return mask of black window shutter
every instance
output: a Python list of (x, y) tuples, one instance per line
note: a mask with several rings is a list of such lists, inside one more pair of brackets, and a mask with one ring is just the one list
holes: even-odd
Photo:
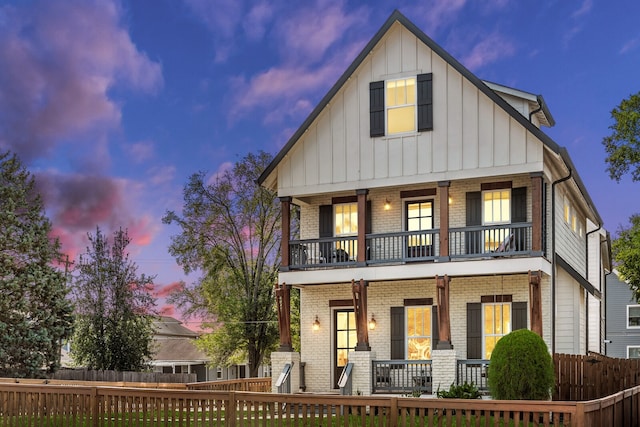
[(385, 86), (384, 81), (370, 82), (370, 136), (375, 137), (384, 136), (385, 132), (385, 111), (384, 88)]
[(333, 205), (321, 205), (319, 208), (319, 237), (333, 237)]
[(467, 359), (482, 359), (482, 312), (481, 314), (482, 307), (482, 303), (467, 303)]
[(405, 358), (405, 353), (404, 349), (405, 339), (404, 334), (405, 328), (404, 321), (405, 317), (404, 313), (405, 313), (404, 307), (391, 307), (390, 325), (391, 335), (391, 351), (390, 358), (396, 360)]
[[(466, 192), (466, 226), (476, 226), (481, 225), (482, 206), (481, 201), (481, 194), (480, 190), (475, 192)], [(482, 231), (469, 231), (465, 233), (466, 251), (467, 254), (472, 254), (481, 253), (483, 245)]]
[(527, 187), (520, 187), (518, 188), (513, 188), (511, 192), (512, 203), (511, 212), (511, 223), (521, 223), (527, 221)]
[(438, 307), (436, 306), (432, 306), (432, 350), (436, 348), (439, 341), (439, 328)]
[[(321, 205), (319, 208), (319, 238), (333, 237), (333, 205)], [(332, 258), (333, 249), (332, 242), (320, 242), (320, 251), (321, 255), (326, 261), (330, 261)]]
[(527, 323), (527, 302), (512, 302), (512, 326), (513, 324), (512, 330), (527, 329), (528, 324)]
[(418, 131), (427, 131), (433, 129), (433, 101), (432, 78), (432, 73), (422, 74), (417, 76), (417, 98), (418, 120)]

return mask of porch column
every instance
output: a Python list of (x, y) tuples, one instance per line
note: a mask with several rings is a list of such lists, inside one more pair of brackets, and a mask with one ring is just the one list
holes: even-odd
[(367, 303), (367, 289), (368, 283), (362, 279), (359, 281), (352, 280), (352, 288), (354, 312), (356, 320), (357, 340), (357, 344), (354, 351), (370, 351), (371, 349), (368, 339)]
[(290, 229), (290, 207), (292, 199), (289, 195), (286, 197), (280, 197), (281, 205), (281, 228), (282, 232), (281, 239), (281, 260), (280, 271), (289, 271), (289, 265), (290, 255), (289, 251)]
[(362, 266), (366, 265), (366, 230), (368, 229), (367, 220), (367, 213), (366, 211), (367, 207), (366, 198), (368, 193), (368, 189), (360, 189), (356, 190), (357, 198), (358, 231), (357, 242), (358, 253), (357, 254), (357, 263)]
[(536, 272), (529, 271), (529, 284), (530, 308), (531, 330), (542, 337), (543, 333), (542, 320), (542, 303), (541, 284), (542, 274), (540, 270)]
[(436, 276), (437, 297), (438, 313), (438, 321), (439, 341), (436, 347), (438, 349), (453, 349), (451, 342), (450, 315), (449, 302), (449, 286), (450, 280), (446, 274), (444, 277), (440, 277)]
[(293, 351), (292, 345), (290, 323), (290, 293), (291, 285), (287, 285), (284, 283), (281, 285), (275, 284), (275, 294), (277, 302), (277, 309), (280, 343), (279, 352), (289, 352)]
[(440, 181), (438, 183), (440, 195), (440, 223), (439, 246), (439, 261), (449, 261), (449, 193), (450, 181)]
[(543, 207), (543, 177), (541, 172), (537, 172), (530, 175), (531, 179), (532, 209), (532, 247), (531, 249), (534, 255), (542, 255), (543, 250), (542, 243), (542, 238), (544, 230), (542, 230), (542, 219), (545, 212), (542, 211)]

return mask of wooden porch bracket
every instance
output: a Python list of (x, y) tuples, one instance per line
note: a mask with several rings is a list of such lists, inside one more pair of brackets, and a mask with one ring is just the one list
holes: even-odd
[(280, 346), (278, 351), (285, 352), (292, 352), (293, 350), (291, 337), (290, 318), (290, 293), (291, 285), (287, 285), (284, 283), (280, 285), (276, 283), (275, 288), (275, 293), (277, 304), (278, 326), (279, 326)]
[(531, 330), (542, 337), (543, 332), (542, 325), (542, 308), (541, 285), (542, 274), (540, 270), (536, 272), (529, 271), (529, 284), (530, 304), (530, 308)]
[(291, 226), (290, 223), (290, 209), (292, 197), (289, 196), (285, 197), (280, 197), (281, 207), (281, 229), (282, 233), (281, 238), (281, 259), (280, 270), (285, 271), (289, 271), (289, 265), (290, 255), (289, 251), (290, 231)]
[(450, 278), (446, 275), (443, 277), (436, 276), (437, 306), (438, 304), (438, 321), (439, 341), (437, 344), (436, 349), (453, 349), (451, 342), (450, 314), (449, 291)]
[(353, 306), (356, 320), (357, 340), (357, 344), (354, 351), (370, 351), (371, 349), (369, 344), (368, 333), (367, 306), (367, 289), (368, 283), (362, 279), (357, 282), (352, 279)]

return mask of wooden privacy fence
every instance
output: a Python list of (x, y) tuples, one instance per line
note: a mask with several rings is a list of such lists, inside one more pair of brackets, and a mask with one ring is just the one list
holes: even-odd
[(179, 373), (145, 372), (125, 371), (103, 370), (73, 369), (61, 369), (52, 374), (50, 379), (61, 380), (84, 381), (124, 382), (135, 383), (133, 382), (148, 383), (188, 383), (197, 381), (197, 374)]
[(487, 425), (534, 426), (638, 426), (640, 387), (636, 387), (602, 399), (587, 402), (509, 401), (343, 396), (333, 395), (281, 394), (223, 391), (147, 389), (0, 383), (0, 426), (26, 425), (103, 426), (223, 426), (227, 427), (246, 426), (382, 426), (387, 427), (440, 426), (451, 427)]
[(620, 359), (607, 357), (596, 353), (585, 355), (554, 354), (553, 360), (556, 377), (556, 384), (552, 400), (573, 401), (582, 401), (596, 399), (611, 395), (619, 391), (628, 389), (640, 385), (640, 359)]
[(238, 391), (261, 392), (266, 393), (271, 392), (272, 379), (270, 377), (266, 378), (257, 378), (251, 378), (203, 382), (199, 382), (187, 384), (187, 389), (192, 390), (228, 391)]

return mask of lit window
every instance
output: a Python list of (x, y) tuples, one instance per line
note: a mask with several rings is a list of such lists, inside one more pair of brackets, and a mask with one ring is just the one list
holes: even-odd
[[(334, 236), (338, 237), (343, 236), (357, 236), (358, 232), (358, 218), (357, 203), (346, 203), (344, 204), (338, 204), (334, 205), (335, 218), (334, 225), (335, 223)], [(344, 256), (346, 259), (339, 257), (339, 261), (348, 261), (348, 259), (356, 259), (357, 257), (357, 239), (349, 239), (347, 240), (341, 240), (336, 242), (336, 250), (342, 250), (346, 252)]]
[(483, 304), (483, 318), (484, 320), (483, 339), (484, 359), (490, 359), (492, 352), (500, 338), (511, 332), (511, 303), (491, 303), (489, 304)]
[(433, 228), (433, 202), (428, 200), (426, 201), (412, 201), (406, 202), (406, 231), (413, 232), (407, 238), (408, 257), (424, 257), (433, 255), (432, 246), (432, 236), (431, 231)]
[(387, 127), (387, 134), (392, 134), (415, 131), (416, 129), (416, 78), (409, 78), (407, 79), (386, 81), (386, 95), (385, 99), (386, 103)]
[(627, 346), (627, 358), (632, 359), (640, 359), (640, 346)]
[[(507, 189), (503, 190), (487, 191), (483, 192), (483, 225), (509, 224), (511, 220), (511, 191)], [(510, 236), (510, 228), (494, 228), (484, 231), (484, 251), (489, 252), (497, 249)]]
[(571, 207), (567, 199), (565, 197), (563, 208), (564, 219), (567, 224), (571, 223), (570, 222), (570, 217)]
[(430, 306), (416, 306), (406, 308), (407, 323), (407, 360), (427, 360), (431, 359), (432, 341), (432, 314)]
[(627, 305), (627, 328), (640, 328), (640, 305)]

